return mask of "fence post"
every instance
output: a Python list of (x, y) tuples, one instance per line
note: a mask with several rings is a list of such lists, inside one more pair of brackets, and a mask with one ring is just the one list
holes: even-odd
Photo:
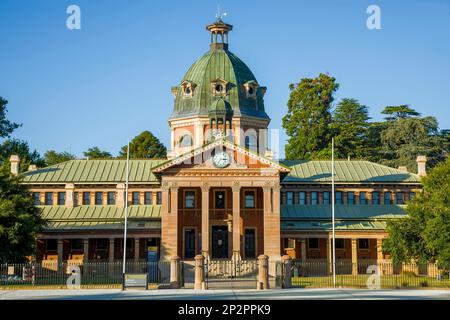
[(261, 255), (258, 257), (259, 263), (259, 269), (258, 282), (257, 289), (260, 290), (265, 289), (269, 289), (268, 274), (268, 256), (266, 255)]
[(180, 261), (180, 257), (176, 256), (172, 256), (171, 258), (170, 271), (170, 284), (171, 288), (175, 288), (176, 289), (180, 288), (180, 277), (179, 279), (180, 274), (179, 269)]
[(195, 258), (195, 278), (194, 289), (197, 290), (203, 290), (205, 289), (204, 276), (204, 256), (202, 255), (196, 255)]
[(283, 278), (282, 287), (285, 288), (291, 288), (292, 286), (292, 275), (291, 271), (292, 263), (292, 258), (288, 255), (283, 255), (281, 259), (282, 260), (282, 264), (283, 270), (282, 269), (283, 274)]

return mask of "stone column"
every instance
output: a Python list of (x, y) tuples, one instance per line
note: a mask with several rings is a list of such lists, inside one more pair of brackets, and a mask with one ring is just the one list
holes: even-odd
[(271, 187), (267, 185), (263, 187), (264, 209), (264, 254), (268, 255), (271, 260), (280, 259), (280, 238), (281, 240), (280, 231), (280, 186), (276, 185), (271, 188)]
[(307, 257), (306, 244), (306, 239), (304, 238), (300, 240), (301, 242), (301, 260), (302, 262), (306, 262)]
[(115, 246), (115, 240), (114, 238), (110, 238), (109, 241), (109, 262), (114, 262)]
[(358, 264), (357, 251), (357, 240), (356, 238), (352, 238), (351, 241), (352, 263), (352, 275), (357, 275), (358, 273), (358, 269), (357, 262)]
[(292, 266), (292, 259), (289, 255), (285, 255), (281, 258), (283, 265), (283, 271), (284, 275), (283, 280), (283, 288), (291, 288), (292, 286), (292, 274), (291, 270)]
[(325, 239), (327, 240), (327, 256), (328, 270), (329, 274), (332, 274), (333, 270), (333, 267), (332, 262), (333, 264), (332, 257), (332, 249), (333, 251), (332, 244), (332, 238), (328, 237), (330, 238)]
[[(161, 218), (161, 222), (162, 226), (161, 231), (161, 248), (162, 258), (167, 260), (172, 256), (177, 256), (178, 239), (178, 213), (177, 209), (178, 205), (178, 188), (175, 182), (169, 185), (167, 182), (164, 182), (162, 188), (162, 204), (163, 212)], [(169, 189), (170, 191), (170, 197), (169, 194)]]
[(135, 261), (139, 260), (140, 246), (140, 238), (135, 238), (134, 241), (134, 259)]
[(241, 256), (240, 237), (240, 186), (239, 182), (235, 182), (232, 187), (232, 203), (233, 213), (232, 224), (233, 254), (233, 259), (240, 260)]
[(205, 259), (203, 255), (196, 255), (195, 258), (195, 278), (194, 289), (197, 290), (204, 290), (205, 288), (204, 275), (204, 261)]
[(58, 264), (61, 264), (63, 261), (63, 241), (62, 239), (58, 239), (57, 242), (57, 248), (58, 260)]
[(269, 289), (269, 268), (268, 264), (269, 257), (266, 255), (261, 255), (258, 257), (259, 263), (259, 269), (258, 280), (257, 289), (260, 290), (265, 289)]
[(180, 257), (176, 256), (172, 256), (174, 257), (171, 257), (170, 278), (170, 284), (171, 288), (177, 289), (180, 288), (180, 278), (179, 276), (180, 270), (179, 266), (180, 262)]
[(202, 146), (203, 144), (203, 125), (201, 122), (197, 122), (195, 125), (194, 142), (194, 148), (198, 148)]
[(89, 239), (83, 239), (83, 262), (86, 263), (89, 261)]
[(206, 183), (204, 183), (201, 188), (202, 190), (202, 214), (201, 221), (202, 225), (201, 230), (201, 239), (202, 255), (207, 259), (209, 259), (209, 185)]
[(75, 207), (74, 206), (74, 188), (75, 188), (74, 184), (70, 183), (65, 185), (66, 195), (66, 204), (65, 202), (66, 207), (71, 208)]
[(125, 184), (123, 183), (118, 183), (116, 187), (117, 193), (116, 198), (117, 196), (116, 202), (116, 206), (120, 208), (124, 208), (125, 206)]
[(383, 257), (382, 244), (383, 240), (382, 238), (378, 238), (376, 239), (377, 243), (377, 263), (379, 263), (383, 262)]

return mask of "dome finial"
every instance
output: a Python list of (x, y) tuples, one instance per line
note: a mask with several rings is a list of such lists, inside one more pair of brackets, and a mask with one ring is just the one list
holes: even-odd
[[(220, 6), (218, 6), (218, 10), (216, 14), (216, 21), (211, 24), (206, 26), (206, 28), (211, 34), (211, 42), (210, 46), (212, 50), (216, 49), (220, 49), (227, 50), (228, 48), (228, 32), (232, 30), (233, 26), (224, 22), (223, 22), (222, 18), (228, 14), (220, 11)], [(220, 35), (220, 40), (219, 38)]]

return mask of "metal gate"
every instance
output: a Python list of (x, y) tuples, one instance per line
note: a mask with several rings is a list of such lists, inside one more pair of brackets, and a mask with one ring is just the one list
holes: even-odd
[(216, 260), (209, 260), (205, 261), (205, 283), (207, 289), (228, 289), (232, 288), (239, 289), (256, 289), (259, 269), (258, 266), (258, 260), (238, 260), (218, 259)]

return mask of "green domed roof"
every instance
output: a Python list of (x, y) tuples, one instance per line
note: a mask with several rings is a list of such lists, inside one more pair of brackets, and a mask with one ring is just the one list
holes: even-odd
[[(228, 102), (232, 109), (234, 118), (244, 115), (262, 118), (269, 119), (264, 108), (263, 96), (265, 91), (265, 87), (261, 87), (257, 88), (254, 97), (248, 97), (246, 90), (244, 85), (249, 83), (253, 84), (257, 84), (256, 79), (251, 71), (245, 63), (227, 49), (228, 45), (221, 46), (217, 45), (211, 45), (211, 50), (206, 53), (191, 66), (181, 81), (180, 86), (176, 87), (174, 110), (170, 118), (173, 119), (197, 116), (208, 116), (209, 107), (219, 98), (213, 94), (213, 89), (212, 82), (217, 81), (226, 84), (227, 95), (223, 98)], [(192, 95), (187, 95), (183, 92), (181, 84), (190, 84), (193, 88)]]

